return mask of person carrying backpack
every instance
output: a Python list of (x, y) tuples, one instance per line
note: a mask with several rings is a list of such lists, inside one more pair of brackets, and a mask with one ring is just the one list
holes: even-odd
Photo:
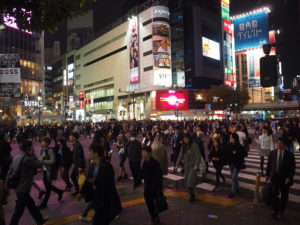
[(43, 165), (43, 181), (45, 186), (46, 192), (45, 197), (39, 207), (39, 209), (43, 209), (47, 207), (47, 204), (51, 194), (51, 190), (58, 194), (58, 201), (61, 201), (63, 196), (64, 191), (52, 185), (52, 181), (57, 179), (57, 175), (59, 168), (60, 163), (59, 160), (58, 154), (54, 149), (49, 147), (51, 141), (49, 137), (46, 136), (41, 139), (41, 143), (42, 147), (40, 155), (40, 159)]
[(18, 225), (19, 221), (23, 214), (26, 207), (38, 225), (44, 225), (49, 218), (47, 217), (43, 217), (36, 205), (30, 194), (31, 189), (33, 184), (33, 177), (36, 173), (38, 168), (42, 168), (42, 164), (35, 155), (31, 140), (23, 140), (22, 143), (21, 153), (20, 153), (14, 158), (9, 170), (6, 181), (6, 185), (11, 189), (15, 189), (17, 198), (14, 212), (10, 221), (10, 225)]

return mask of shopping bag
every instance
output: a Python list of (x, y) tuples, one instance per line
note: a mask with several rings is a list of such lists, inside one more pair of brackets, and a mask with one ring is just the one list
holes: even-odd
[(163, 193), (161, 194), (156, 197), (154, 203), (155, 201), (155, 209), (157, 214), (158, 214), (167, 210), (168, 210), (168, 205), (167, 200)]
[(80, 172), (79, 175), (78, 179), (78, 183), (80, 187), (80, 189), (81, 189), (85, 182), (86, 178), (83, 172)]

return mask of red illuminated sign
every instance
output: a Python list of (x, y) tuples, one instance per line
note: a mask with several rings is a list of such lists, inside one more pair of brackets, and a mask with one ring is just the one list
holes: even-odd
[(84, 93), (85, 92), (81, 91), (79, 93), (79, 99), (82, 101), (84, 98)]
[(177, 91), (169, 90), (159, 90), (161, 91), (156, 91), (156, 105), (157, 110), (162, 111), (169, 111), (176, 110), (187, 111), (188, 109), (188, 90), (175, 90)]
[(224, 19), (223, 22), (224, 20), (224, 31), (230, 34), (234, 33), (232, 31), (232, 25), (231, 27), (232, 23)]

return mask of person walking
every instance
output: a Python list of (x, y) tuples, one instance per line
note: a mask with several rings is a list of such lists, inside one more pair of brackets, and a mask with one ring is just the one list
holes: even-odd
[(197, 172), (199, 168), (199, 166), (201, 162), (201, 157), (200, 152), (198, 146), (192, 139), (189, 135), (185, 135), (183, 139), (183, 144), (177, 161), (175, 171), (176, 171), (181, 162), (183, 162), (184, 170), (184, 175), (186, 188), (187, 188), (190, 195), (190, 203), (193, 203), (195, 200), (195, 187), (197, 184)]
[(213, 143), (213, 146), (209, 155), (209, 158), (213, 165), (216, 171), (216, 182), (215, 187), (213, 190), (214, 192), (217, 191), (220, 186), (220, 179), (222, 179), (223, 183), (224, 186), (225, 184), (225, 178), (223, 174), (222, 175), (222, 171), (224, 164), (224, 150), (221, 144), (220, 139), (215, 139)]
[(58, 138), (58, 150), (60, 158), (60, 172), (61, 176), (64, 181), (66, 185), (66, 187), (65, 191), (70, 192), (73, 185), (71, 184), (70, 179), (69, 172), (73, 162), (73, 154), (67, 145), (66, 141), (64, 138), (60, 138), (59, 140)]
[(262, 135), (259, 136), (258, 142), (260, 146), (260, 163), (261, 175), (264, 176), (264, 157), (268, 157), (270, 153), (270, 151), (274, 150), (273, 138), (270, 130), (268, 127), (264, 127), (262, 131)]
[(79, 194), (80, 188), (78, 182), (79, 173), (84, 172), (85, 166), (85, 160), (83, 148), (79, 141), (79, 137), (80, 137), (79, 133), (75, 132), (74, 132), (70, 134), (70, 139), (73, 144), (72, 153), (73, 151), (73, 168), (71, 174), (71, 179), (73, 183), (75, 188), (75, 192), (71, 194), (73, 195), (71, 196), (77, 196), (75, 195)]
[(159, 162), (163, 175), (167, 175), (168, 173), (168, 162), (166, 146), (162, 143), (164, 143), (164, 138), (161, 133), (158, 136), (157, 134), (152, 145), (151, 146), (152, 151), (151, 154), (152, 157)]
[(176, 164), (181, 150), (182, 143), (182, 139), (183, 137), (181, 133), (180, 127), (176, 126), (175, 129), (175, 131), (172, 140), (172, 150), (171, 161), (174, 162), (174, 166), (173, 173), (175, 173)]
[(229, 162), (229, 168), (230, 166), (232, 184), (230, 192), (228, 196), (229, 198), (233, 198), (239, 191), (238, 175), (240, 170), (245, 168), (245, 163), (244, 159), (245, 153), (244, 154), (245, 149), (243, 147), (240, 143), (240, 138), (237, 133), (233, 133), (230, 137), (230, 142), (228, 147), (229, 153), (229, 158), (228, 156)]
[(54, 191), (58, 196), (58, 201), (61, 201), (63, 196), (64, 191), (56, 187), (52, 184), (52, 181), (57, 179), (57, 175), (60, 163), (56, 153), (54, 149), (49, 147), (51, 140), (48, 136), (42, 138), (41, 143), (42, 148), (40, 154), (40, 159), (43, 165), (43, 181), (46, 191), (45, 197), (39, 207), (39, 209), (43, 209), (47, 207), (47, 204), (51, 194), (51, 191)]
[(119, 181), (123, 179), (127, 179), (127, 177), (128, 177), (125, 169), (124, 164), (126, 160), (125, 147), (128, 141), (128, 139), (127, 139), (124, 131), (121, 131), (119, 136), (118, 136), (116, 145), (118, 150), (119, 158), (119, 162), (120, 170), (118, 178), (118, 182)]
[(34, 150), (32, 145), (32, 141), (27, 140), (23, 140), (21, 146), (21, 152), (16, 156), (14, 158), (8, 173), (8, 177), (10, 176), (18, 170), (20, 171), (19, 176), (19, 181), (15, 189), (17, 198), (15, 208), (9, 225), (18, 225), (21, 218), (24, 212), (25, 208), (27, 208), (34, 219), (37, 225), (44, 225), (49, 218), (47, 217), (43, 217), (36, 205), (30, 194), (33, 182), (33, 177), (36, 173), (38, 168), (42, 168), (42, 164), (34, 154)]
[(132, 132), (131, 135), (130, 141), (128, 141), (125, 147), (125, 153), (129, 160), (129, 164), (131, 172), (133, 177), (134, 183), (133, 188), (137, 188), (138, 187), (142, 184), (141, 181), (141, 168), (142, 154), (141, 150), (142, 148), (141, 143), (137, 140), (136, 139), (137, 137), (135, 132)]
[(162, 185), (163, 181), (162, 172), (159, 162), (152, 157), (151, 154), (152, 150), (150, 146), (146, 146), (142, 148), (142, 153), (144, 160), (142, 167), (142, 173), (144, 181), (144, 197), (149, 213), (151, 217), (151, 222), (148, 224), (153, 225), (158, 224), (160, 221), (155, 205), (155, 199), (160, 196), (163, 195), (163, 189)]
[[(271, 203), (273, 208), (273, 218), (277, 220), (278, 212), (282, 218), (288, 202), (289, 190), (291, 185), (292, 186), (294, 182), (295, 166), (295, 158), (293, 153), (289, 151), (286, 147), (285, 138), (277, 138), (277, 150), (271, 151), (271, 152), (268, 158), (268, 162), (266, 172), (266, 180), (271, 180), (272, 192), (272, 199)], [(279, 193), (282, 196), (279, 200)]]
[(120, 199), (116, 189), (115, 181), (115, 177), (114, 170), (111, 164), (105, 158), (104, 150), (100, 144), (96, 143), (92, 143), (90, 147), (89, 159), (93, 161), (98, 167), (98, 170), (96, 178), (91, 178), (89, 183), (93, 184), (93, 188), (95, 188), (95, 198), (94, 196), (95, 204), (95, 214), (93, 220), (93, 225), (108, 225), (119, 215), (122, 210)]

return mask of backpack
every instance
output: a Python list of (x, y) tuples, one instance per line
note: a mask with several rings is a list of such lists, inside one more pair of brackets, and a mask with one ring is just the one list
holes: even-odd
[(18, 185), (20, 181), (21, 177), (21, 170), (23, 162), (26, 156), (27, 155), (23, 156), (16, 170), (13, 170), (12, 173), (9, 174), (7, 178), (6, 183), (7, 187), (11, 189), (15, 189)]

